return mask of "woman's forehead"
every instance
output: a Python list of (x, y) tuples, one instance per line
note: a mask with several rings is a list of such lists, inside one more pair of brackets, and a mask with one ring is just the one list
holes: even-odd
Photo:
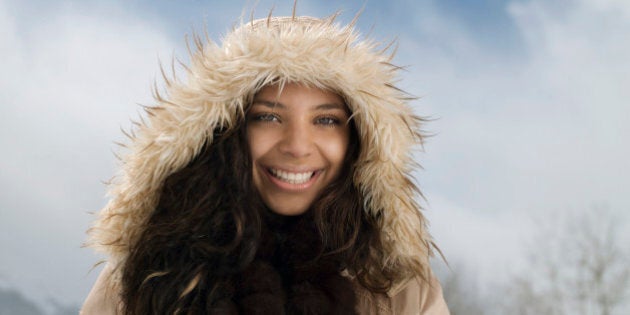
[(280, 110), (287, 109), (295, 105), (305, 105), (314, 109), (321, 110), (333, 110), (338, 109), (347, 110), (344, 99), (338, 94), (330, 90), (318, 88), (296, 83), (281, 85), (271, 85), (263, 87), (259, 92), (254, 95), (252, 105), (258, 105), (275, 108)]

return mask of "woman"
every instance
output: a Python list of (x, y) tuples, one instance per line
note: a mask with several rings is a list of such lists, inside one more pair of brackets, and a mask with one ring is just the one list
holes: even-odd
[(420, 121), (407, 106), (408, 96), (394, 86), (398, 68), (390, 63), (391, 58), (369, 41), (359, 39), (352, 26), (336, 26), (334, 16), (324, 20), (293, 16), (258, 20), (247, 23), (226, 36), (221, 45), (195, 39), (197, 50), (192, 53), (186, 81), (166, 80), (168, 96), (156, 94), (158, 106), (148, 109), (148, 120), (139, 124), (110, 192), (112, 198), (89, 233), (89, 245), (108, 255), (108, 261), (81, 311), (85, 314), (172, 314), (448, 314), (439, 285), (428, 266), (433, 246), (416, 199), (419, 194), (409, 175), (413, 168), (412, 147), (421, 141)]

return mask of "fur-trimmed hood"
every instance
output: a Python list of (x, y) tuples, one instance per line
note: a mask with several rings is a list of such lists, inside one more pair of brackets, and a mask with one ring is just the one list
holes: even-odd
[(131, 135), (119, 172), (113, 179), (109, 189), (110, 200), (89, 232), (88, 245), (107, 255), (109, 262), (115, 265), (125, 260), (140, 231), (158, 202), (160, 189), (164, 181), (169, 175), (182, 168), (198, 153), (206, 142), (213, 142), (213, 129), (234, 127), (254, 94), (270, 82), (298, 82), (335, 91), (343, 96), (352, 113), (361, 142), (361, 147), (354, 179), (366, 202), (366, 211), (379, 215), (382, 238), (388, 255), (386, 264), (416, 271), (412, 275), (428, 275), (428, 262), (432, 247), (425, 220), (416, 201), (419, 193), (409, 176), (415, 166), (411, 151), (423, 140), (420, 132), (421, 120), (416, 117), (409, 106), (409, 96), (396, 87), (398, 67), (391, 63), (393, 55), (377, 43), (360, 37), (355, 31), (353, 25), (339, 26), (333, 16), (322, 20), (308, 17), (278, 17), (247, 22), (226, 35), (221, 44), (195, 37), (189, 66), (185, 66), (185, 79), (165, 79), (166, 94), (156, 93), (156, 106), (147, 109), (148, 114)]

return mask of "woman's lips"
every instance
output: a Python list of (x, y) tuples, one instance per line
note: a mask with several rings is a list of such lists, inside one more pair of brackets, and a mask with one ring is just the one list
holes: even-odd
[(280, 188), (286, 190), (295, 191), (299, 191), (304, 190), (308, 188), (314, 183), (321, 173), (321, 170), (294, 172), (273, 168), (265, 168), (267, 175), (271, 182)]

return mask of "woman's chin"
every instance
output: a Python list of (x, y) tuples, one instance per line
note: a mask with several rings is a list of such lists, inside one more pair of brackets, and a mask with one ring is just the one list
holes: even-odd
[(274, 213), (278, 215), (289, 216), (298, 216), (303, 214), (307, 212), (308, 211), (308, 207), (281, 207), (275, 206), (277, 207), (269, 207), (270, 210)]

